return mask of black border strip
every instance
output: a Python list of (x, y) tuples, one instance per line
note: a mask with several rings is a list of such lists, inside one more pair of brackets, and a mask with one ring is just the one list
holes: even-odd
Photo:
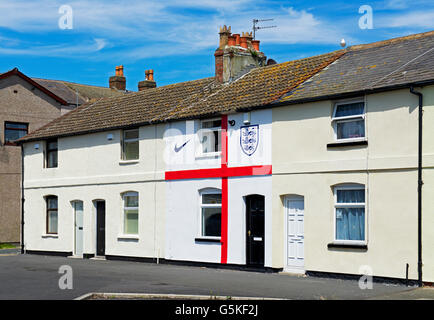
[[(306, 271), (306, 276), (325, 278), (337, 279), (350, 280), (360, 280), (362, 275), (355, 274), (339, 273), (328, 272), (320, 271)], [(389, 277), (373, 276), (372, 278), (373, 282), (386, 284), (395, 284), (411, 286), (418, 286), (418, 280), (414, 279), (395, 278)]]
[[(184, 266), (199, 267), (236, 270), (245, 271), (259, 272), (268, 273), (275, 273), (279, 272), (283, 270), (283, 268), (276, 268), (257, 266), (253, 266), (233, 264), (207, 263), (209, 262), (182, 261), (180, 260), (171, 260), (160, 258), (158, 260), (159, 264)], [(145, 257), (119, 256), (107, 255), (104, 257), (108, 260), (113, 260), (128, 261), (150, 263), (157, 263), (157, 258)]]
[(74, 255), (73, 254), (73, 252), (69, 252), (53, 251), (48, 251), (30, 250), (25, 250), (25, 253), (28, 254), (40, 255), (53, 256), (60, 256), (65, 257)]

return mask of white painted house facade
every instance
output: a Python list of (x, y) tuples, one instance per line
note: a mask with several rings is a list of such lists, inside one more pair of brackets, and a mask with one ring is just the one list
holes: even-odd
[[(24, 196), (26, 200), (24, 207), (24, 244), (27, 251), (51, 251), (70, 255), (87, 256), (121, 255), (141, 257), (164, 257), (165, 214), (161, 214), (165, 207), (164, 189), (163, 140), (164, 125), (137, 128), (139, 157), (133, 160), (124, 160), (121, 156), (121, 135), (130, 131), (111, 131), (57, 139), (57, 165), (51, 168), (47, 165), (48, 143), (41, 141), (24, 145)], [(48, 212), (49, 208), (54, 209), (52, 215)], [(145, 153), (153, 155), (145, 157)]]
[[(430, 68), (421, 74), (420, 70), (434, 61), (430, 48), (434, 45), (434, 32), (354, 47), (314, 57), (266, 66), (263, 54), (251, 55), (240, 75), (226, 75), (223, 71), (241, 64), (239, 58), (248, 52), (227, 29), (221, 29), (221, 45), (216, 51), (216, 77), (149, 89), (85, 106), (22, 139), (24, 163), (24, 247), (30, 253), (52, 253), (87, 257), (132, 258), (185, 263), (242, 266), (302, 273), (328, 273), (356, 275), (366, 271), (377, 277), (433, 282), (434, 267), (429, 249), (432, 245), (429, 193), (434, 187), (430, 183), (432, 134), (430, 129), (419, 130), (421, 110), (431, 117), (434, 75)], [(422, 202), (417, 201), (422, 195), (420, 172), (426, 181)], [(418, 144), (423, 132), (425, 141), (423, 154)], [(415, 91), (426, 97), (422, 105)], [(390, 78), (395, 70), (403, 71)]]
[[(170, 125), (166, 135), (168, 159), (166, 174), (166, 197), (167, 201), (166, 236), (166, 259), (214, 263), (226, 263), (230, 264), (272, 266), (271, 225), (272, 218), (271, 201), (271, 109), (253, 112), (232, 114), (217, 118), (193, 121), (177, 122)], [(250, 206), (252, 201), (257, 203), (261, 212), (252, 220)], [(179, 146), (184, 146), (179, 152)]]

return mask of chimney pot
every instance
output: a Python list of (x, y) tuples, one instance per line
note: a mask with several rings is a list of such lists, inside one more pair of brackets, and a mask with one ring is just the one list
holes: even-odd
[(235, 36), (232, 35), (228, 37), (228, 46), (235, 46), (236, 44), (236, 40)]
[(247, 41), (247, 37), (245, 37), (244, 35), (240, 37), (240, 46), (247, 49), (248, 48)]
[(238, 46), (240, 45), (240, 34), (233, 34), (232, 36), (236, 37), (235, 38), (235, 45)]
[(248, 33), (250, 32), (245, 32), (244, 34), (243, 32), (243, 36), (248, 40), (246, 40), (247, 42), (247, 48), (251, 49), (253, 48), (252, 45), (252, 38), (253, 40), (252, 32)]
[(225, 24), (223, 27), (220, 27), (220, 33), (219, 31), (220, 38), (219, 49), (224, 49), (227, 44), (228, 46), (228, 38), (231, 34), (231, 29), (230, 25), (228, 28)]
[(253, 40), (251, 41), (252, 43), (253, 48), (257, 51), (260, 51), (259, 48), (260, 41), (258, 40)]

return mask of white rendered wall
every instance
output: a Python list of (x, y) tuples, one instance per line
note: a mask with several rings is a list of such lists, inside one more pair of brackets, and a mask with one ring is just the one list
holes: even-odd
[[(221, 259), (221, 244), (217, 242), (199, 242), (194, 240), (200, 237), (200, 191), (207, 188), (215, 188), (221, 190), (222, 185), (221, 178), (205, 179), (174, 180), (166, 182), (167, 200), (166, 259), (219, 263)], [(265, 195), (265, 266), (272, 266), (271, 224), (271, 197), (272, 191), (271, 176), (251, 176), (247, 177), (232, 177), (228, 179), (228, 264), (246, 264), (246, 242), (245, 231), (246, 219), (245, 196), (252, 194)], [(215, 168), (221, 168), (221, 156), (205, 157), (198, 156), (196, 149), (199, 143), (195, 135), (201, 123), (197, 120), (193, 121), (178, 122), (167, 125), (172, 131), (166, 135), (167, 146), (165, 155), (169, 163), (167, 167), (169, 171)], [(250, 125), (259, 125), (259, 143), (254, 154), (249, 156), (242, 152), (240, 144), (240, 128), (245, 125), (243, 121), (244, 113), (228, 114), (228, 121), (235, 120), (235, 126), (228, 125), (228, 167), (235, 167), (265, 165), (271, 165), (271, 109), (251, 112)], [(179, 147), (187, 141), (189, 141), (181, 151), (174, 152), (175, 145)]]
[[(149, 126), (140, 128), (139, 133), (140, 156), (138, 161), (125, 162), (120, 160), (121, 150), (120, 138), (121, 130), (62, 138), (58, 140), (58, 154), (59, 164), (58, 168), (43, 168), (44, 159), (43, 152), (44, 145), (43, 141), (27, 143), (24, 146), (25, 157), (24, 164), (25, 227), (24, 234), (26, 250), (57, 251), (72, 252), (74, 243), (74, 222), (71, 201), (80, 199), (84, 205), (84, 253), (94, 254), (96, 246), (96, 212), (93, 200), (106, 200), (106, 255), (115, 255), (145, 257), (164, 257), (165, 226), (165, 197), (163, 152), (164, 148), (163, 135), (164, 126)], [(128, 237), (122, 236), (123, 218), (121, 193), (134, 190), (139, 193), (139, 236)], [(58, 236), (45, 236), (46, 224), (46, 207), (44, 199), (45, 195), (58, 195)], [(108, 134), (114, 135), (112, 140), (107, 139)], [(37, 150), (34, 145), (40, 145)]]

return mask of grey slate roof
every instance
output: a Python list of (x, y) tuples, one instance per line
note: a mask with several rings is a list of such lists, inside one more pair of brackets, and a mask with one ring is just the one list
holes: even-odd
[(69, 104), (74, 105), (76, 104), (81, 105), (88, 102), (92, 102), (98, 99), (103, 98), (119, 96), (125, 93), (120, 91), (106, 87), (102, 87), (87, 85), (73, 83), (64, 81), (56, 80), (41, 79), (37, 78), (31, 78), (36, 82), (51, 91), (58, 96), (62, 98)]
[(253, 69), (241, 78), (229, 84), (220, 84), (215, 82), (214, 78), (210, 78), (175, 84), (111, 98), (102, 99), (82, 106), (24, 137), (19, 141), (29, 141), (49, 138), (83, 134), (107, 130), (176, 120), (200, 118), (259, 108), (268, 108), (278, 105), (341, 97), (352, 94), (361, 94), (375, 90), (390, 90), (401, 85), (409, 85), (426, 81), (434, 82), (434, 31), (368, 44), (354, 46), (346, 49), (317, 56)]
[(203, 118), (237, 111), (238, 109), (259, 105), (267, 105), (304, 81), (340, 57), (345, 52), (342, 50), (335, 52), (293, 61), (252, 69), (249, 73), (229, 84), (217, 83), (214, 77), (168, 85), (128, 94), (117, 97), (101, 99), (91, 104), (85, 104), (31, 133), (19, 141), (26, 141), (44, 139), (50, 137), (61, 137), (135, 126), (146, 125), (184, 119)]
[(434, 80), (434, 31), (363, 45), (352, 46), (347, 49), (347, 53), (312, 78), (280, 98), (277, 102), (282, 103), (294, 103), (305, 100), (314, 100), (320, 98), (337, 95), (341, 95), (372, 90), (385, 89), (393, 87), (431, 80)]

